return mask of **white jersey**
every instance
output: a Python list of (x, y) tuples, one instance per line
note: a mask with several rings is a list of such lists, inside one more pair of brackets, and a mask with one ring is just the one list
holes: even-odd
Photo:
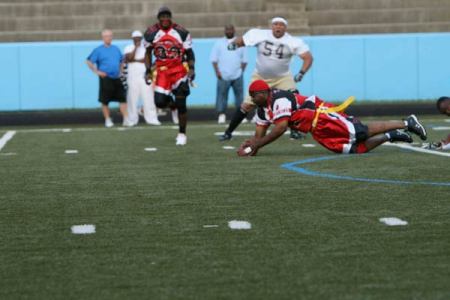
[[(128, 79), (133, 78), (144, 78), (146, 70), (145, 64), (142, 62), (130, 62), (132, 63), (128, 63)], [(145, 44), (141, 42), (140, 46), (137, 49), (135, 55), (135, 60), (140, 60), (144, 58), (145, 57), (146, 49), (144, 45)], [(125, 55), (134, 51), (135, 47), (135, 44), (131, 44), (126, 47), (125, 46), (124, 53)]]
[(286, 32), (280, 39), (273, 36), (272, 30), (252, 29), (243, 35), (243, 41), (246, 46), (257, 46), (256, 72), (263, 78), (275, 78), (290, 75), (289, 66), (291, 59), (293, 55), (300, 55), (309, 51), (309, 47), (302, 39), (293, 37)]

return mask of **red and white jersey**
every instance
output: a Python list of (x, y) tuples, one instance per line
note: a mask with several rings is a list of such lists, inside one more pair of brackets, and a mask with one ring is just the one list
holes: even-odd
[(293, 37), (289, 33), (285, 33), (281, 38), (277, 38), (273, 35), (272, 30), (255, 29), (251, 29), (243, 35), (243, 41), (246, 46), (257, 46), (256, 72), (263, 78), (276, 78), (290, 75), (289, 66), (292, 56), (304, 54), (309, 51), (309, 47), (302, 39)]
[[(304, 127), (302, 131), (307, 133), (313, 121), (316, 107), (317, 107), (324, 102), (314, 95), (309, 97), (282, 90), (275, 89), (271, 89), (271, 99), (266, 107), (258, 107), (256, 115), (256, 125), (266, 127), (281, 121), (288, 120), (289, 125), (290, 127), (299, 126), (300, 120)], [(299, 117), (300, 113), (302, 116), (301, 121)]]
[(153, 53), (156, 59), (156, 64), (159, 68), (161, 66), (172, 67), (183, 63), (185, 51), (192, 48), (192, 39), (189, 32), (178, 24), (173, 23), (169, 29), (165, 30), (160, 27), (159, 22), (148, 29), (144, 35), (147, 45), (153, 49)]

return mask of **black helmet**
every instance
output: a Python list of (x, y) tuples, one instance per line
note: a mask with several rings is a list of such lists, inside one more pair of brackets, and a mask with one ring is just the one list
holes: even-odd
[(162, 14), (167, 14), (171, 17), (172, 17), (172, 13), (170, 9), (166, 6), (162, 6), (164, 7), (159, 8), (157, 16), (158, 19)]

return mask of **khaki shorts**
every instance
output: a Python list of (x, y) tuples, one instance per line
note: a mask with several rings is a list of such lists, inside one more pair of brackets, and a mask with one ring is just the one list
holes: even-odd
[[(272, 88), (274, 88), (284, 90), (295, 90), (296, 86), (292, 75), (289, 75), (281, 77), (265, 79), (260, 76), (259, 74), (255, 73), (254, 73), (251, 78), (250, 85), (253, 81), (258, 80), (263, 80)], [(250, 95), (249, 97), (248, 93), (244, 100), (244, 104), (255, 106), (255, 105), (252, 101)]]

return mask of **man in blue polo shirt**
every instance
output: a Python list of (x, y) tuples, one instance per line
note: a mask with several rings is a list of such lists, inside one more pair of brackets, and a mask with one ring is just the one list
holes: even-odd
[(226, 113), (229, 89), (232, 88), (235, 96), (235, 107), (239, 109), (243, 100), (243, 72), (247, 64), (247, 56), (245, 48), (240, 48), (235, 51), (229, 51), (227, 48), (230, 43), (235, 40), (235, 30), (233, 25), (227, 25), (225, 28), (225, 37), (217, 41), (214, 46), (210, 56), (210, 59), (213, 65), (217, 79), (216, 108), (218, 115), (218, 123), (223, 125), (226, 121)]
[(102, 105), (102, 110), (105, 121), (105, 126), (109, 128), (114, 126), (110, 115), (109, 102), (116, 101), (120, 103), (120, 111), (123, 117), (123, 126), (129, 126), (127, 115), (127, 111), (125, 90), (121, 81), (120, 76), (123, 65), (123, 56), (119, 48), (112, 44), (113, 32), (108, 29), (102, 30), (102, 36), (103, 44), (93, 50), (91, 54), (88, 57), (86, 62), (88, 66), (95, 74), (99, 76), (99, 101)]

